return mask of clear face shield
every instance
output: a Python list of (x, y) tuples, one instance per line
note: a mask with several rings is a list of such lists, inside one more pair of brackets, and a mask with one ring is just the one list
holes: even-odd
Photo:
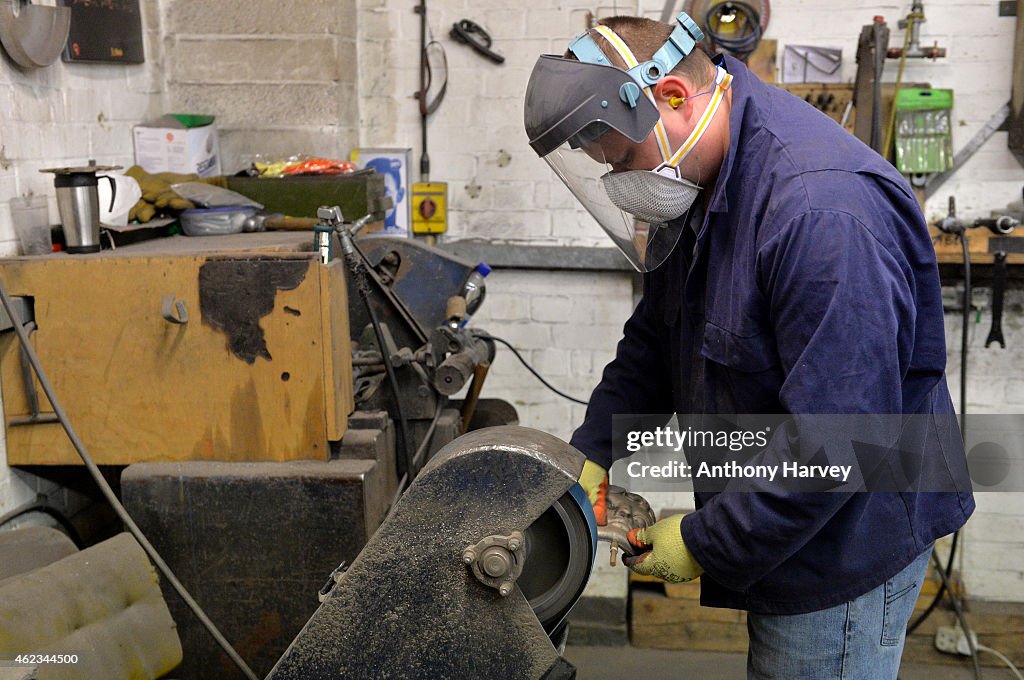
[[(633, 171), (614, 173), (609, 159), (621, 158), (621, 151), (633, 142), (599, 121), (586, 127), (577, 135), (543, 157), (566, 186), (639, 272), (649, 272), (662, 265), (674, 249), (685, 227), (685, 213), (697, 195), (700, 187), (675, 176), (663, 175), (665, 181), (652, 181)], [(663, 215), (677, 211), (681, 218), (664, 220)], [(651, 175), (650, 171), (642, 171), (642, 175)], [(663, 168), (674, 174), (674, 168)]]
[[(576, 38), (568, 47), (575, 59), (544, 55), (539, 58), (527, 87), (524, 122), (531, 146), (548, 164), (638, 271), (650, 272), (665, 262), (679, 241), (686, 224), (686, 214), (701, 188), (682, 177), (678, 164), (694, 149), (719, 105), (731, 77), (720, 68), (714, 89), (693, 96), (711, 95), (707, 109), (685, 142), (673, 149), (651, 89), (694, 49), (704, 34), (686, 13), (680, 13), (667, 41), (646, 61), (640, 62), (621, 38), (603, 24)], [(629, 147), (643, 143), (654, 136), (663, 162), (655, 168), (612, 172), (613, 162), (618, 166)], [(618, 56), (626, 68), (617, 68), (595, 40), (598, 35)]]

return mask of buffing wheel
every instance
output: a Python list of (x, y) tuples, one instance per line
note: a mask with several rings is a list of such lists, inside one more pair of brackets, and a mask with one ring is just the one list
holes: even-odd
[(578, 483), (562, 496), (525, 531), (528, 558), (517, 583), (547, 633), (552, 634), (581, 596), (589, 578), (595, 558), (597, 539), (597, 529), (592, 507)]

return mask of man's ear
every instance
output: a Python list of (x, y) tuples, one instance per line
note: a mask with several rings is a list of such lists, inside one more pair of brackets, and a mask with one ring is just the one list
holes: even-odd
[(692, 88), (688, 82), (676, 76), (669, 75), (658, 81), (653, 90), (656, 100), (668, 102), (672, 108), (677, 108), (688, 97), (692, 94)]

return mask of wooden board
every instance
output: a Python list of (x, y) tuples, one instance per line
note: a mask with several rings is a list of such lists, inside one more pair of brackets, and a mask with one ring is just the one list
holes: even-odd
[[(340, 439), (352, 407), (350, 355), (342, 268), (321, 266), (313, 253), (282, 253), (278, 256), (184, 254), (144, 256), (126, 247), (108, 256), (22, 258), (0, 262), (0, 274), (12, 295), (32, 296), (38, 329), (31, 338), (60, 400), (97, 463), (121, 465), (144, 461), (328, 459), (330, 440)], [(261, 328), (266, 352), (255, 351), (251, 364), (229, 346), (229, 333), (218, 326), (207, 296), (200, 307), (200, 270), (209, 263), (246, 273), (259, 262), (261, 273), (282, 284), (259, 293), (255, 284), (238, 288), (239, 305), (264, 305), (268, 311), (245, 320)], [(77, 464), (81, 462), (58, 424), (7, 425), (8, 462), (12, 464)], [(22, 378), (17, 341), (12, 333), (0, 337), (0, 363), (6, 420), (27, 416), (29, 409)], [(161, 317), (161, 300), (167, 294), (185, 302), (189, 323), (176, 326)], [(37, 383), (42, 411), (51, 410)]]
[[(930, 231), (932, 235), (938, 262), (942, 264), (963, 263), (962, 247), (957, 236), (941, 233), (937, 228), (931, 227)], [(982, 228), (968, 230), (968, 249), (972, 264), (990, 264), (994, 263), (994, 257), (989, 251), (989, 241), (993, 235), (989, 230)], [(1024, 264), (1024, 253), (1007, 253), (1007, 264), (1012, 265)], [(1011, 236), (1015, 238), (1024, 238), (1023, 230), (1016, 230)]]
[(756, 48), (746, 60), (747, 67), (762, 81), (773, 85), (777, 78), (777, 40), (771, 39), (762, 39)]
[(325, 406), (327, 438), (332, 441), (340, 441), (345, 432), (349, 414), (354, 411), (353, 378), (346, 283), (343, 261), (339, 259), (318, 267), (320, 277), (323, 357), (324, 363), (323, 374), (326, 378)]
[(637, 647), (664, 649), (679, 649), (726, 652), (746, 652), (748, 644), (745, 612), (728, 609), (702, 608), (696, 600), (685, 598), (671, 598), (650, 590), (634, 589), (631, 595), (632, 599), (630, 627), (631, 643)]
[[(820, 110), (837, 122), (841, 121), (848, 104), (853, 98), (854, 86), (850, 83), (793, 83), (778, 85), (783, 89), (806, 101)], [(894, 83), (883, 83), (882, 90), (883, 111), (882, 116), (883, 131), (888, 122), (896, 91)], [(854, 130), (857, 111), (853, 106), (845, 127), (852, 134)], [(926, 83), (901, 83), (901, 89), (931, 87)]]
[[(704, 607), (699, 606), (699, 581), (671, 585), (652, 577), (630, 576), (630, 594), (631, 599), (630, 620), (631, 642), (634, 646), (660, 649), (745, 652), (747, 648), (746, 612)], [(1024, 604), (975, 601), (969, 602), (969, 623), (984, 643), (1005, 653), (1020, 666), (1024, 664)], [(934, 649), (934, 636), (938, 627), (954, 625), (955, 620), (947, 604), (943, 603), (907, 640), (904, 659), (909, 662), (964, 666), (970, 662), (966, 658), (940, 653)], [(933, 574), (923, 584), (921, 593), (915, 605), (914, 618), (927, 608), (938, 590), (938, 583)], [(999, 666), (997, 658), (982, 654), (981, 661), (987, 665)]]

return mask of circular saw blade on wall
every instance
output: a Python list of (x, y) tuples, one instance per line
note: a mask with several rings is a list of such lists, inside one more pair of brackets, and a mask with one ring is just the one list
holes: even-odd
[(53, 63), (60, 57), (68, 37), (71, 23), (71, 10), (66, 7), (53, 7), (30, 4), (24, 0), (0, 0), (0, 43), (13, 61), (21, 67), (28, 69), (45, 67)]

